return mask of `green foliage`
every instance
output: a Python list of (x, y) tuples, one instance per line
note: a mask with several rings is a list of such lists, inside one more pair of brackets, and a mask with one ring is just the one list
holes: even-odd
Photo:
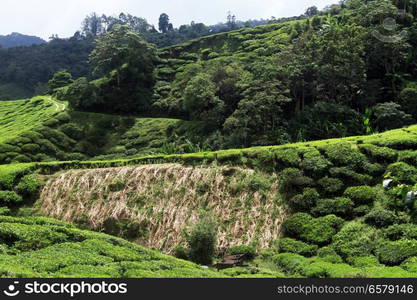
[(320, 194), (313, 188), (305, 188), (302, 194), (295, 195), (295, 196), (290, 199), (288, 203), (289, 203), (290, 207), (297, 211), (308, 211), (313, 207), (315, 206), (318, 201), (320, 197)]
[(302, 274), (304, 266), (304, 265), (308, 263), (308, 259), (298, 254), (290, 253), (282, 253), (273, 257), (274, 262), (287, 273), (287, 274), (292, 275)]
[(349, 198), (357, 205), (369, 204), (373, 202), (375, 200), (376, 196), (374, 191), (371, 187), (367, 186), (357, 186), (353, 187), (350, 187), (345, 190), (344, 195), (344, 196)]
[(301, 168), (308, 174), (310, 174), (316, 178), (322, 176), (328, 169), (332, 164), (326, 159), (322, 156), (318, 150), (314, 149), (308, 149), (310, 150), (304, 152), (303, 155), (303, 159), (301, 164)]
[(389, 102), (385, 103), (381, 103), (376, 105), (373, 109), (375, 118), (374, 122), (378, 129), (383, 131), (392, 129), (396, 128), (400, 128), (404, 126), (412, 123), (412, 119), (411, 115), (407, 114), (401, 110), (401, 106), (397, 103), (393, 102)]
[(307, 107), (301, 112), (291, 121), (289, 126), (293, 136), (299, 135), (301, 134), (304, 140), (314, 140), (350, 136), (361, 134), (363, 131), (360, 121), (360, 114), (354, 110), (347, 106), (334, 103), (324, 102), (319, 101), (312, 106)]
[(366, 223), (380, 228), (387, 227), (396, 223), (398, 219), (394, 212), (393, 212), (389, 210), (379, 208), (373, 210), (365, 216), (365, 221)]
[(380, 246), (377, 250), (377, 255), (380, 262), (389, 265), (398, 265), (408, 258), (412, 257), (417, 255), (417, 241), (413, 240), (398, 240), (400, 241), (388, 242)]
[(276, 243), (278, 252), (283, 253), (293, 253), (309, 257), (313, 256), (317, 253), (318, 246), (305, 243), (304, 242), (289, 238), (280, 238)]
[(396, 224), (382, 229), (382, 233), (384, 237), (392, 241), (394, 241), (402, 239), (417, 239), (417, 225), (413, 224)]
[(16, 187), (16, 190), (19, 194), (32, 199), (36, 199), (40, 189), (44, 183), (44, 182), (38, 175), (34, 174), (31, 174), (24, 176)]
[(216, 226), (212, 219), (210, 215), (202, 215), (199, 221), (187, 235), (186, 238), (190, 251), (190, 259), (195, 262), (200, 264), (207, 265), (211, 265), (215, 249), (216, 241)]
[(300, 163), (301, 163), (301, 159), (298, 153), (297, 152), (290, 149), (286, 150), (276, 151), (274, 153), (278, 163), (277, 163), (279, 168), (289, 168), (293, 167), (295, 168), (299, 167)]
[(1, 191), (0, 189), (0, 205), (13, 206), (14, 206), (21, 203), (23, 200), (21, 196), (17, 194), (13, 191)]
[(53, 75), (52, 79), (49, 80), (48, 85), (48, 93), (53, 94), (56, 89), (61, 88), (70, 84), (73, 82), (72, 75), (66, 70), (60, 70)]
[(417, 170), (415, 167), (411, 166), (406, 163), (402, 162), (398, 162), (388, 166), (386, 171), (387, 175), (391, 176), (395, 179), (401, 182), (408, 183), (412, 183), (416, 181), (416, 178)]
[(174, 256), (177, 258), (185, 260), (189, 260), (190, 258), (190, 250), (180, 245), (179, 245), (175, 247), (174, 252)]
[(60, 277), (83, 278), (145, 278), (216, 277), (225, 276), (209, 270), (203, 270), (194, 264), (163, 255), (117, 238), (99, 233), (79, 230), (69, 224), (44, 218), (19, 218), (0, 216), (0, 240), (2, 244), (0, 248), (0, 273), (2, 277), (22, 278), (33, 277), (42, 277), (55, 278)]
[(296, 213), (290, 217), (285, 220), (282, 226), (283, 229), (286, 234), (293, 237), (298, 238), (306, 242), (315, 244), (320, 245), (328, 244), (332, 238), (339, 230), (344, 222), (344, 220), (334, 215), (330, 215), (318, 218), (314, 218), (308, 214), (304, 213)]
[(333, 199), (321, 199), (317, 201), (317, 205), (312, 209), (312, 213), (317, 216), (323, 216), (333, 214), (338, 216), (347, 218), (351, 216), (353, 210), (354, 204), (349, 198), (338, 197)]
[(332, 246), (337, 252), (340, 255), (345, 259), (350, 258), (368, 256), (372, 254), (377, 245), (376, 237), (375, 232), (372, 228), (363, 224), (356, 222), (352, 222), (346, 224), (333, 238)]
[(228, 252), (229, 254), (234, 255), (240, 254), (244, 254), (247, 260), (252, 260), (255, 258), (256, 254), (256, 248), (252, 246), (248, 245), (242, 245), (240, 246), (235, 246), (229, 249)]
[(289, 199), (294, 195), (301, 191), (306, 187), (313, 185), (313, 180), (303, 175), (302, 171), (298, 169), (292, 168), (288, 168), (281, 173), (280, 184), (279, 188), (281, 193), (288, 199)]
[(351, 265), (358, 268), (371, 267), (379, 266), (380, 265), (378, 260), (379, 259), (374, 256), (361, 256), (357, 257), (352, 257), (348, 259), (350, 265)]
[(321, 188), (324, 194), (328, 195), (332, 195), (336, 194), (342, 190), (344, 186), (344, 184), (341, 180), (336, 178), (325, 177), (317, 181), (318, 184)]
[(361, 151), (369, 158), (376, 162), (383, 163), (392, 163), (396, 161), (398, 157), (398, 152), (392, 149), (385, 147), (379, 147), (375, 145), (369, 144), (363, 144), (365, 145), (360, 145), (358, 146)]
[(339, 144), (323, 147), (326, 154), (331, 162), (335, 165), (340, 167), (345, 166), (352, 169), (352, 170), (356, 170), (361, 169), (363, 165), (367, 162), (366, 156), (361, 153), (356, 149), (354, 149), (352, 145), (347, 143), (337, 143)]

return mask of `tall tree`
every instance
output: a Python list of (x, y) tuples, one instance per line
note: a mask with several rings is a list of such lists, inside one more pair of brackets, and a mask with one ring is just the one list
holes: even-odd
[(164, 13), (160, 15), (159, 20), (159, 30), (163, 33), (167, 33), (169, 30), (170, 24), (169, 20), (169, 16), (165, 13)]

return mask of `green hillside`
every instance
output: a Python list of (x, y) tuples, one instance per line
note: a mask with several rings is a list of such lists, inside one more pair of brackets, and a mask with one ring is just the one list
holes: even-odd
[[(221, 224), (238, 221), (247, 234), (254, 215), (261, 214), (256, 220), (262, 222), (262, 209), (269, 206), (270, 181), (276, 176), (279, 180), (274, 202), (281, 211), (266, 218), (258, 233), (239, 241), (239, 233), (227, 229), (228, 238), (235, 243), (223, 244), (220, 227), (217, 242), (227, 248), (218, 250), (219, 255), (234, 245), (251, 245), (258, 254), (253, 262), (248, 262), (249, 267), (224, 271), (226, 275), (247, 274), (255, 266), (260, 267), (256, 275), (271, 277), (277, 275), (311, 277), (416, 277), (416, 248), (415, 202), (405, 203), (402, 195), (413, 188), (416, 178), (417, 125), (380, 134), (278, 146), (177, 155), (139, 157), (131, 160), (39, 163), (0, 166), (1, 178), (9, 178), (0, 183), (4, 191), (16, 191), (15, 197), (3, 195), (2, 204), (14, 209), (27, 203), (17, 214), (40, 214), (74, 222), (83, 227), (106, 231), (167, 252), (155, 232), (173, 224), (182, 224), (177, 231), (163, 229), (166, 242), (172, 239), (188, 247), (179, 240), (182, 230), (193, 227), (198, 218), (192, 217), (187, 223), (181, 210), (173, 210), (184, 198), (184, 211), (206, 210)], [(225, 196), (237, 211), (245, 212), (245, 202), (250, 201), (249, 214), (239, 220), (226, 209), (219, 209), (213, 197)], [(39, 186), (45, 185), (39, 200), (31, 210), (29, 188), (37, 182), (28, 174), (37, 174)], [(252, 174), (240, 184), (233, 183), (237, 167)], [(102, 215), (114, 215), (112, 227), (96, 227)], [(263, 238), (268, 223), (282, 218), (278, 232), (272, 231)], [(391, 178), (395, 184), (386, 190), (382, 187), (383, 178)], [(173, 185), (182, 183), (174, 174), (189, 185), (182, 192)], [(149, 165), (137, 173), (131, 168), (121, 166)], [(216, 182), (226, 183), (231, 190), (218, 190)], [(171, 168), (167, 163), (180, 163), (168, 174), (161, 171)], [(140, 224), (139, 215), (148, 215), (148, 221)], [(158, 210), (158, 201), (168, 201)], [(136, 228), (133, 236), (128, 233), (128, 228)], [(147, 238), (154, 238), (158, 243), (149, 243)], [(148, 227), (160, 220), (160, 226)], [(242, 201), (233, 200), (232, 192)], [(75, 205), (82, 201), (82, 210)], [(197, 196), (199, 204), (190, 199)], [(256, 198), (264, 204), (258, 207)], [(82, 169), (79, 171), (64, 171), (69, 169)], [(152, 207), (156, 209), (152, 214), (148, 209)], [(291, 214), (281, 214), (286, 210)], [(133, 180), (136, 176), (142, 180)], [(90, 185), (95, 180), (97, 185)]]
[(41, 125), (52, 117), (56, 112), (56, 108), (54, 104), (51, 100), (45, 100), (39, 97), (29, 100), (9, 101), (1, 103), (0, 110), (0, 143), (17, 138), (21, 134)]
[(103, 278), (166, 278), (191, 277), (195, 278), (208, 277), (221, 277), (226, 276), (213, 271), (205, 270), (194, 264), (176, 259), (151, 251), (117, 238), (98, 233), (80, 230), (68, 224), (44, 218), (17, 218), (0, 216), (0, 278), (29, 278), (50, 277), (80, 278), (84, 277)]
[[(166, 20), (165, 32), (153, 34), (162, 38), (187, 37), (185, 43), (160, 49), (148, 41), (133, 25), (141, 20), (122, 14), (102, 32), (81, 33), (67, 42), (57, 39), (50, 45), (72, 45), (74, 54), (67, 62), (70, 68), (56, 72), (45, 86), (28, 72), (24, 72), (36, 88), (51, 94), (20, 101), (0, 101), (0, 277), (231, 277), (246, 278), (263, 277), (316, 278), (417, 277), (417, 2), (347, 0), (320, 11), (311, 7), (305, 15), (281, 22), (209, 35), (201, 32), (200, 38), (189, 40), (186, 31), (202, 25), (193, 24), (178, 31)], [(238, 267), (217, 271), (215, 263), (232, 254), (244, 254), (244, 262)], [(85, 26), (104, 23), (103, 17), (92, 15), (85, 20)], [(0, 96), (7, 98), (13, 85), (0, 86)], [(72, 63), (89, 52), (89, 61)]]
[(54, 100), (50, 97), (37, 97), (30, 100), (8, 101), (2, 102), (0, 109), (0, 163), (21, 162), (34, 162), (58, 160), (74, 160), (122, 158), (138, 155), (164, 154), (187, 152), (192, 152), (204, 147), (204, 138), (199, 122), (184, 121), (176, 119), (158, 118), (142, 118), (74, 111), (67, 110), (67, 104)]

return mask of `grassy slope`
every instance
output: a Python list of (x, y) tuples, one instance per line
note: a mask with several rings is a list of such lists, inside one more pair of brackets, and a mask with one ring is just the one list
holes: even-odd
[(112, 277), (116, 278), (153, 277), (219, 277), (223, 276), (212, 271), (204, 271), (198, 266), (188, 262), (178, 260), (143, 248), (120, 239), (102, 234), (80, 230), (69, 224), (43, 218), (16, 218), (4, 216), (0, 218), (0, 278), (5, 277)]
[[(380, 186), (383, 174), (389, 164), (398, 161), (406, 162), (417, 168), (416, 152), (417, 148), (417, 125), (408, 128), (395, 130), (377, 135), (345, 138), (270, 147), (259, 147), (255, 148), (179, 155), (155, 156), (126, 160), (86, 162), (64, 162), (36, 163), (21, 165), (8, 165), (0, 166), (0, 172), (10, 178), (15, 178), (13, 185), (17, 183), (21, 175), (36, 170), (47, 174), (67, 169), (115, 167), (129, 165), (177, 162), (190, 165), (221, 164), (249, 167), (279, 174), (288, 167), (300, 168), (304, 175), (313, 176), (308, 170), (308, 153), (318, 149), (318, 155), (315, 159), (326, 160), (332, 164), (329, 170), (323, 170), (321, 174), (314, 178), (314, 184), (318, 189), (317, 180), (324, 176), (330, 176), (342, 180), (347, 180), (344, 187), (366, 184), (372, 186), (377, 196), (369, 210), (387, 204), (388, 198), (384, 197), (381, 203), (378, 199), (382, 192)], [(269, 261), (288, 276), (335, 277), (355, 277), (359, 276), (380, 277), (417, 277), (415, 256), (409, 252), (404, 256), (395, 257), (400, 249), (392, 248), (393, 252), (381, 253), (377, 249), (375, 253), (361, 261), (356, 260), (348, 263), (336, 255), (331, 256), (307, 258), (291, 253), (273, 254)], [(358, 165), (355, 170), (343, 159), (348, 157), (351, 151), (357, 159), (360, 150), (366, 157), (361, 156), (366, 165)], [(387, 260), (386, 255), (393, 255), (398, 262), (392, 266), (379, 264), (378, 259)], [(345, 226), (356, 223), (363, 224), (363, 217), (343, 220)], [(365, 228), (374, 234), (379, 234), (381, 230), (366, 224)], [(398, 247), (398, 241), (383, 240), (388, 247)], [(229, 270), (227, 274), (243, 274), (249, 270)], [(350, 152), (337, 154), (340, 149)], [(408, 251), (415, 251), (411, 247)], [(406, 258), (410, 258), (399, 265)]]
[[(374, 202), (365, 209), (366, 213), (375, 208), (381, 208), (385, 205), (392, 205), (390, 199), (383, 195), (380, 187), (383, 175), (392, 164), (398, 161), (410, 164), (411, 171), (417, 164), (416, 156), (417, 144), (417, 125), (370, 136), (353, 137), (277, 146), (190, 154), (142, 157), (128, 160), (77, 162), (59, 162), (31, 164), (20, 167), (24, 168), (39, 169), (44, 173), (53, 173), (57, 171), (66, 169), (101, 168), (143, 164), (161, 164), (177, 162), (187, 165), (199, 166), (208, 164), (221, 165), (232, 165), (253, 168), (277, 174), (290, 167), (297, 168), (307, 176), (313, 176), (313, 186), (317, 188), (322, 198), (329, 197), (323, 189), (317, 184), (320, 179), (327, 176), (342, 181), (343, 186), (330, 197), (342, 196), (345, 189), (350, 186), (366, 185), (371, 186), (375, 194)], [(372, 250), (371, 258), (365, 258), (366, 262), (344, 261), (340, 256), (304, 258), (300, 257), (295, 254), (279, 254), (270, 258), (287, 276), (312, 276), (349, 277), (353, 276), (388, 277), (417, 277), (414, 271), (415, 263), (413, 252), (408, 252), (404, 256), (394, 257), (397, 262), (392, 265), (381, 265), (377, 260), (386, 261), (386, 255), (396, 255), (402, 251), (400, 248), (394, 248), (393, 252), (381, 253), (378, 249)], [(350, 224), (363, 224), (368, 231), (378, 235), (382, 234), (381, 229), (364, 224), (363, 215), (359, 217), (341, 219), (343, 223), (342, 228)], [(382, 242), (392, 247), (400, 247), (401, 241), (393, 239)], [(361, 159), (362, 162), (353, 167), (349, 159)], [(308, 168), (320, 168), (323, 161), (325, 167), (319, 173)], [(328, 244), (336, 231), (330, 235), (324, 245)], [(293, 267), (295, 262), (301, 265), (294, 271)], [(312, 162), (308, 155), (313, 153), (315, 157)], [(414, 181), (412, 175), (404, 180)], [(398, 211), (408, 211), (404, 207)], [(321, 240), (318, 245), (324, 246)], [(411, 247), (408, 251), (415, 251)], [(411, 222), (408, 226), (414, 227)]]
[(230, 57), (249, 62), (256, 60), (259, 56), (270, 55), (279, 49), (279, 45), (286, 45), (289, 41), (289, 34), (291, 31), (291, 26), (296, 22), (302, 23), (306, 21), (292, 21), (286, 23), (258, 26), (254, 28), (245, 28), (229, 32), (212, 35), (193, 40), (177, 45), (161, 49), (160, 53), (161, 57), (165, 59), (165, 62), (160, 69), (160, 75), (162, 78), (166, 75), (168, 78), (172, 75), (181, 70), (182, 67), (199, 59), (204, 61), (214, 59)]
[(28, 100), (8, 101), (0, 102), (0, 143), (16, 138), (22, 133), (30, 130), (40, 125), (53, 116), (55, 112), (55, 108), (52, 102), (40, 100), (43, 98), (34, 98), (36, 99)]
[(59, 103), (49, 97), (37, 97), (31, 100), (7, 101), (0, 102), (0, 163), (64, 160), (95, 158), (100, 159), (120, 158), (138, 155), (148, 155), (170, 151), (183, 151), (187, 146), (186, 140), (200, 135), (201, 127), (198, 122), (192, 122), (175, 119), (123, 117), (121, 116), (82, 112), (60, 112), (67, 104)]

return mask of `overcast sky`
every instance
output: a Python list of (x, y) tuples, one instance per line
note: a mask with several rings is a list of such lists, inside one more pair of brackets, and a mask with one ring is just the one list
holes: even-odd
[(236, 15), (239, 20), (257, 19), (275, 17), (284, 17), (298, 15), (304, 12), (307, 7), (315, 5), (321, 9), (327, 5), (337, 3), (337, 0), (0, 0), (0, 35), (10, 34), (12, 31), (30, 35), (36, 35), (46, 39), (53, 34), (57, 34), (61, 37), (70, 37), (78, 30), (83, 19), (86, 15), (92, 12), (109, 15), (117, 15), (121, 12), (129, 13), (136, 16), (145, 18), (152, 24), (157, 24), (159, 16), (162, 12), (167, 13), (175, 27), (184, 24), (188, 24), (192, 21), (201, 22), (210, 25), (225, 21), (228, 10)]

